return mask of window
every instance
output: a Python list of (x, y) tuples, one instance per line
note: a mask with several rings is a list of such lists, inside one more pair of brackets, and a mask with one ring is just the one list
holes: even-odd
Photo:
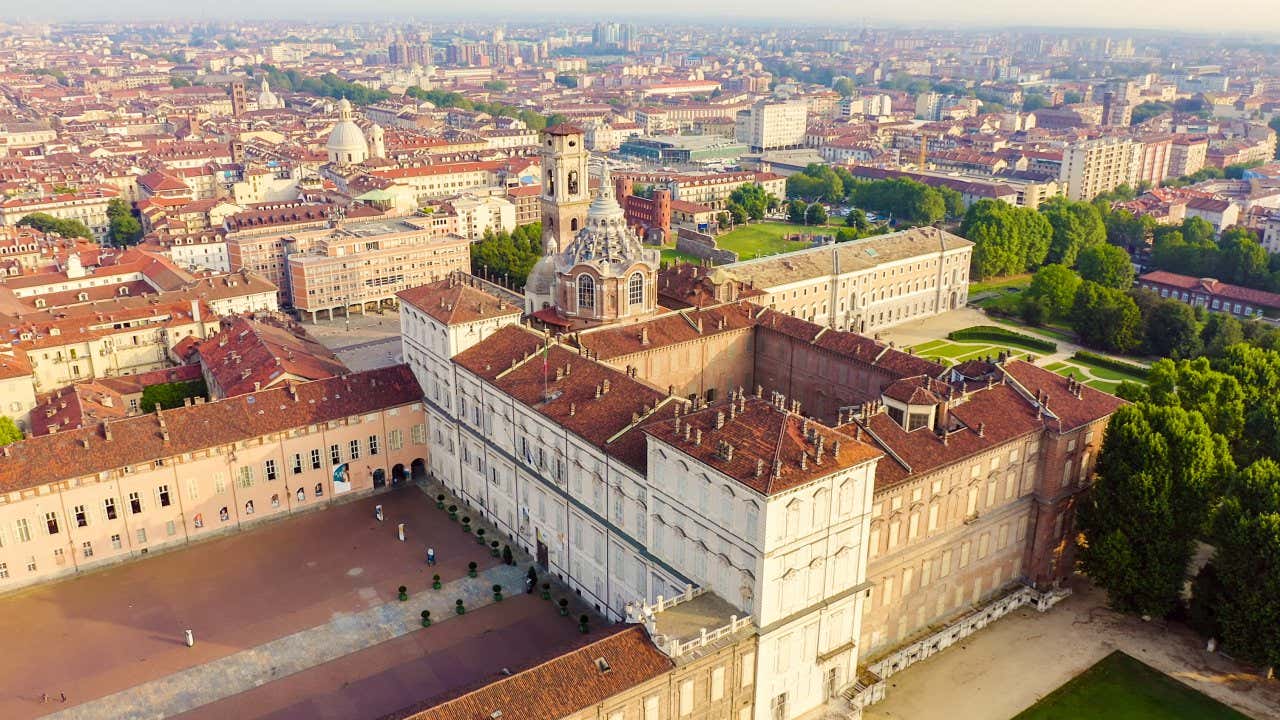
[(27, 571), (33, 573), (37, 571), (37, 565), (34, 556), (28, 558), (28, 560), (26, 565)]
[(679, 716), (684, 717), (690, 715), (693, 710), (693, 699), (694, 684), (692, 679), (688, 679), (681, 682), (679, 689)]
[(157, 492), (158, 496), (158, 500), (161, 507), (167, 507), (171, 505), (171, 499), (169, 489), (167, 485), (160, 485)]
[(413, 444), (419, 445), (426, 444), (426, 426), (424, 422), (413, 426), (411, 437)]
[(330, 453), (330, 462), (331, 466), (336, 466), (341, 464), (340, 446), (336, 444), (332, 444), (329, 449)]
[(318, 448), (310, 450), (311, 469), (316, 470), (321, 469), (321, 452)]
[(137, 492), (131, 492), (128, 497), (130, 508), (132, 514), (138, 514), (143, 511), (139, 493)]
[(46, 529), (49, 535), (54, 535), (59, 533), (59, 527), (56, 512), (49, 512), (45, 514)]
[(122, 545), (121, 536), (118, 534), (112, 534), (110, 539), (113, 549), (118, 550), (122, 549)]
[(264, 476), (267, 481), (273, 481), (277, 479), (277, 474), (276, 461), (273, 459), (267, 459), (264, 463)]
[(76, 505), (73, 509), (75, 519), (77, 527), (86, 527), (88, 523), (87, 520), (87, 514), (84, 505)]
[(358, 439), (354, 439), (349, 442), (349, 453), (350, 459), (354, 460), (360, 458), (360, 444)]
[(114, 498), (108, 498), (104, 500), (104, 510), (107, 520), (115, 520), (117, 517), (116, 507)]
[(585, 274), (578, 275), (577, 297), (579, 309), (595, 309), (595, 289), (594, 280), (592, 276)]
[(242, 488), (251, 488), (254, 484), (253, 467), (246, 465), (238, 468), (237, 476), (237, 484)]
[(375, 456), (379, 454), (379, 445), (378, 438), (375, 434), (368, 437), (369, 456)]
[(400, 450), (403, 444), (402, 437), (402, 432), (398, 429), (394, 429), (389, 432), (388, 441), (389, 445), (392, 450)]
[(644, 301), (644, 278), (642, 273), (637, 272), (632, 274), (629, 280), (628, 289), (628, 294), (629, 304), (634, 305), (642, 305)]
[(7, 579), (10, 577), (7, 564), (8, 563), (0, 562), (0, 579)]
[(643, 713), (643, 720), (660, 720), (659, 709), (660, 700), (658, 695), (652, 695), (644, 698)]
[(710, 692), (710, 700), (714, 702), (723, 699), (725, 686), (725, 667), (721, 666), (713, 669), (711, 673)]
[(317, 497), (321, 497), (323, 494), (323, 487), (322, 483), (316, 483), (314, 490), (314, 495)]
[(171, 537), (176, 534), (176, 522), (172, 520), (168, 520), (166, 524), (166, 534)]
[(295, 453), (292, 457), (292, 472), (294, 475), (303, 473), (303, 468), (302, 457), (300, 453)]
[(136, 532), (136, 536), (138, 544), (145, 544), (147, 541), (146, 528), (139, 528)]

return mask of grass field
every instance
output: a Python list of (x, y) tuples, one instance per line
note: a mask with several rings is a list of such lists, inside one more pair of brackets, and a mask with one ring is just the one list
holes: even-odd
[(981, 282), (971, 282), (969, 286), (969, 295), (972, 296), (995, 290), (1010, 288), (1021, 290), (1029, 286), (1031, 281), (1031, 273), (989, 279)]
[(1005, 344), (986, 341), (960, 342), (944, 339), (938, 339), (914, 346), (913, 350), (916, 355), (948, 365), (989, 356), (994, 357), (1003, 352), (1007, 352), (1016, 357), (1037, 356), (1040, 352), (1019, 347), (1013, 344)]
[(1123, 653), (1116, 651), (1058, 689), (1027, 710), (1016, 716), (1013, 720), (1249, 720), (1246, 716)]
[(673, 245), (670, 247), (663, 247), (661, 250), (661, 261), (671, 264), (682, 262), (687, 262), (695, 264), (700, 264), (700, 259), (693, 255), (676, 250)]
[(716, 239), (719, 247), (738, 253), (740, 261), (768, 255), (789, 252), (810, 247), (809, 243), (791, 241), (784, 239), (785, 235), (800, 233), (805, 234), (827, 234), (834, 235), (839, 228), (835, 226), (808, 226), (767, 222), (740, 226)]

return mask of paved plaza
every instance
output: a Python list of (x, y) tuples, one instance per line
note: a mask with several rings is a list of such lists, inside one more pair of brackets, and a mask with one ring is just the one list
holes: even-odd
[[(158, 717), (190, 709), (418, 630), (418, 612), (429, 607), (435, 617), (446, 618), (455, 597), (465, 597), (473, 610), (492, 602), (488, 587), (496, 582), (520, 593), (524, 568), (503, 566), (414, 487), (270, 524), (256, 529), (0, 598), (0, 629), (8, 648), (23, 649), (0, 656), (0, 716), (6, 720), (56, 714), (65, 717)], [(474, 635), (470, 614), (441, 624), (465, 635)], [(436, 548), (439, 564), (429, 569), (423, 561), (426, 543)], [(429, 589), (433, 572), (449, 585), (439, 593)], [(396, 598), (398, 585), (407, 585), (413, 599), (403, 604)], [(184, 628), (194, 630), (197, 645), (190, 649), (182, 642)], [(577, 635), (572, 623), (556, 616), (561, 633)], [(478, 562), (481, 578), (465, 578), (469, 561)], [(396, 523), (407, 524), (407, 543), (396, 540)], [(385, 522), (375, 520), (373, 507), (384, 505)], [(41, 703), (42, 692), (54, 699), (48, 704)]]

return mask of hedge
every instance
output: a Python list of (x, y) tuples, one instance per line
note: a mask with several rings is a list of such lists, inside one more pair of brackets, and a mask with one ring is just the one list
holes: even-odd
[(1116, 371), (1142, 381), (1146, 381), (1149, 375), (1150, 369), (1146, 367), (1089, 351), (1082, 350), (1075, 353), (1072, 358), (1086, 364), (1089, 364)]
[(957, 341), (983, 341), (1021, 346), (1030, 349), (1045, 353), (1052, 353), (1057, 351), (1056, 343), (1026, 335), (995, 326), (976, 326), (951, 332), (947, 338)]

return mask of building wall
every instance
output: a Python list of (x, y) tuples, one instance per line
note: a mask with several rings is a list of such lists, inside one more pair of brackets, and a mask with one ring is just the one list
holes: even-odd
[(717, 333), (694, 342), (667, 345), (643, 352), (609, 358), (609, 364), (619, 368), (634, 368), (636, 376), (660, 387), (671, 386), (675, 395), (686, 397), (697, 396), (706, 400), (716, 400), (728, 397), (728, 393), (739, 388), (749, 389), (755, 386), (753, 360), (756, 354), (756, 334), (750, 327), (739, 331)]
[(36, 403), (34, 377), (29, 374), (0, 379), (0, 414), (14, 420), (21, 431), (26, 432), (30, 430), (29, 416)]
[[(166, 458), (0, 496), (0, 593), (65, 575), (251, 526), (270, 519), (315, 508), (372, 491), (377, 470), (389, 485), (397, 465), (407, 473), (416, 459), (425, 465), (427, 454), (425, 419), (420, 403), (319, 425), (307, 426), (176, 457)], [(350, 490), (334, 485), (334, 469), (343, 464), (349, 465)], [(319, 468), (312, 467), (312, 451), (319, 452)], [(294, 473), (295, 454), (302, 471)], [(336, 447), (338, 463), (333, 463), (332, 448)], [(376, 438), (376, 455), (369, 438)], [(354, 457), (351, 442), (357, 443)]]
[(789, 398), (800, 401), (802, 412), (829, 423), (835, 422), (840, 409), (879, 397), (880, 389), (896, 378), (877, 368), (860, 364), (815, 346), (810, 343), (761, 326), (757, 329), (756, 350), (754, 357), (754, 375), (756, 384), (770, 391), (780, 392)]

